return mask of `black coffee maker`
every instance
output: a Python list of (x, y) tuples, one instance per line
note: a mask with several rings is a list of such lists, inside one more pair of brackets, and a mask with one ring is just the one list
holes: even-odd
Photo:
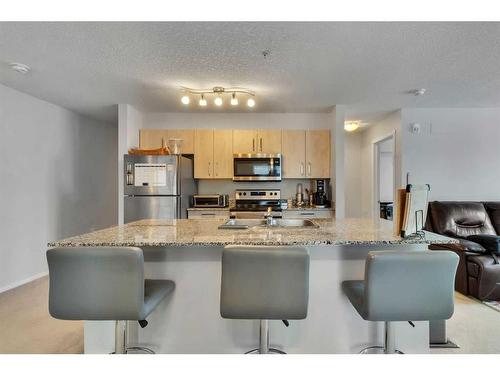
[(314, 204), (317, 207), (327, 207), (328, 203), (326, 191), (326, 187), (327, 185), (326, 180), (322, 179), (315, 179), (317, 180), (313, 180)]

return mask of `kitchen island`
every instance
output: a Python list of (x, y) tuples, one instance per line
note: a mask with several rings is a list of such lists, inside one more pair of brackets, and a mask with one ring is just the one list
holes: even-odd
[[(363, 279), (365, 258), (369, 251), (395, 249), (403, 251), (412, 250), (426, 251), (428, 244), (455, 242), (449, 238), (426, 232), (423, 237), (401, 238), (393, 234), (392, 222), (376, 219), (312, 219), (316, 227), (296, 228), (256, 226), (243, 230), (217, 228), (226, 220), (216, 219), (188, 220), (143, 220), (49, 243), (48, 247), (105, 246), (138, 246), (144, 250), (146, 277), (172, 279), (177, 284), (174, 294), (161, 303), (148, 319), (150, 324), (142, 330), (135, 321), (130, 324), (130, 342), (148, 346), (159, 353), (242, 353), (254, 348), (258, 342), (258, 321), (221, 319), (219, 312), (221, 256), (224, 245), (295, 245), (307, 247), (310, 254), (310, 276), (309, 311), (306, 320), (292, 321), (287, 329), (280, 321), (271, 321), (271, 345), (290, 353), (356, 353), (365, 346), (383, 343), (383, 323), (367, 322), (361, 319), (341, 291), (342, 280)], [(408, 353), (427, 353), (429, 345), (429, 322), (416, 322), (414, 328), (404, 321), (396, 326), (396, 343), (399, 349)], [(85, 353), (104, 353), (112, 351), (114, 343), (114, 324), (110, 322), (89, 322), (85, 323)]]

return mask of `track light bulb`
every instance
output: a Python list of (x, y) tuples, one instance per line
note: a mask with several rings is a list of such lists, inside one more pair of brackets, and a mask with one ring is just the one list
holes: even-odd
[(234, 92), (232, 95), (231, 102), (230, 100), (231, 105), (235, 106), (238, 105), (238, 98), (237, 100), (236, 95)]
[(223, 104), (223, 101), (221, 97), (216, 97), (214, 101), (215, 105), (220, 106)]
[(255, 105), (255, 100), (253, 98), (249, 98), (247, 101), (247, 106), (251, 108), (253, 108)]
[(181, 98), (181, 102), (185, 105), (188, 105), (190, 103), (190, 99), (189, 96), (184, 96)]
[(202, 106), (207, 106), (207, 102), (205, 98), (204, 100), (204, 95), (201, 95), (201, 97), (199, 101), (199, 105)]

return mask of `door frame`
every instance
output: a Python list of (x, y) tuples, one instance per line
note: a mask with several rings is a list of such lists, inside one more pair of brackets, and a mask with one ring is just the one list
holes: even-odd
[(373, 218), (378, 218), (380, 214), (379, 199), (379, 195), (380, 191), (379, 187), (380, 163), (379, 159), (380, 157), (379, 149), (380, 147), (380, 143), (388, 140), (392, 138), (393, 144), (393, 201), (395, 197), (397, 183), (396, 178), (396, 130), (393, 131), (372, 141), (372, 158), (373, 162), (372, 164), (373, 168), (372, 173), (373, 171), (372, 182), (373, 180), (372, 189), (372, 212)]

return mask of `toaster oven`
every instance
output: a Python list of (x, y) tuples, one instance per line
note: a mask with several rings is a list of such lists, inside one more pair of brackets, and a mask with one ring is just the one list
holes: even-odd
[(205, 207), (208, 208), (227, 207), (229, 204), (228, 195), (224, 195), (216, 194), (207, 195), (201, 194), (203, 195), (194, 195), (192, 205), (196, 208), (201, 208)]

